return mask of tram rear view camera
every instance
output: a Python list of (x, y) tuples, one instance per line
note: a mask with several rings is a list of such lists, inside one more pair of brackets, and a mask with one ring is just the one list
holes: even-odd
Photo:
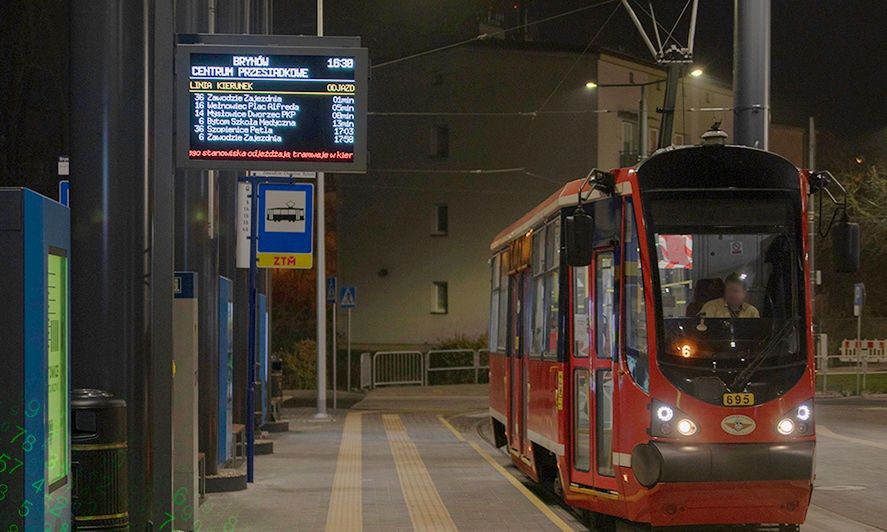
[(227, 169), (296, 170), (350, 172), (364, 172), (366, 168), (366, 125), (368, 58), (366, 49), (354, 47), (266, 46), (231, 46), (211, 44), (178, 44), (176, 57), (177, 86), (177, 162), (179, 167)]

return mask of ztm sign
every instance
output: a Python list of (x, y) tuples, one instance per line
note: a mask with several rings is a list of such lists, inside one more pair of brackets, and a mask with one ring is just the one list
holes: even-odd
[(258, 184), (258, 222), (257, 265), (261, 268), (309, 269), (313, 267), (313, 215), (314, 185), (309, 183), (271, 184)]

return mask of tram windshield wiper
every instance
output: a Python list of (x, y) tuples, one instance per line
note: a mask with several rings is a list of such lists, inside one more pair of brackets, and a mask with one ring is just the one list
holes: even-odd
[(736, 377), (730, 385), (728, 389), (735, 390), (742, 390), (750, 382), (751, 378), (764, 362), (781, 342), (786, 338), (789, 331), (796, 332), (795, 324), (798, 319), (797, 316), (786, 320), (782, 327), (769, 337), (769, 341), (760, 349), (755, 357), (751, 359), (749, 363)]

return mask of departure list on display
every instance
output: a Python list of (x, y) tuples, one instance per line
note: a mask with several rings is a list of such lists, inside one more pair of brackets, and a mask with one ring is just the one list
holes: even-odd
[(295, 167), (310, 163), (321, 171), (327, 166), (346, 167), (355, 160), (359, 120), (358, 90), (364, 90), (356, 80), (356, 58), (343, 49), (343, 55), (277, 55), (222, 53), (191, 53), (188, 78), (190, 131), (187, 152), (187, 161), (245, 161), (260, 169), (263, 163), (294, 163)]

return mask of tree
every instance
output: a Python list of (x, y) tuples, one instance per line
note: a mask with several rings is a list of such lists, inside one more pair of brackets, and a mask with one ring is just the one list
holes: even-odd
[[(860, 272), (853, 274), (841, 274), (834, 271), (833, 242), (830, 237), (817, 237), (816, 268), (822, 271), (822, 284), (818, 298), (817, 310), (820, 318), (844, 318), (852, 316), (852, 304), (853, 282), (864, 282), (868, 288), (866, 306), (868, 315), (887, 315), (887, 291), (881, 289), (887, 279), (887, 270), (883, 266), (887, 261), (887, 176), (881, 164), (858, 164), (854, 162), (832, 172), (847, 189), (848, 210), (851, 221), (860, 223), (861, 241), (861, 257)], [(830, 203), (827, 198), (823, 198), (821, 212), (817, 212), (817, 223), (824, 231), (835, 214), (835, 206)]]

